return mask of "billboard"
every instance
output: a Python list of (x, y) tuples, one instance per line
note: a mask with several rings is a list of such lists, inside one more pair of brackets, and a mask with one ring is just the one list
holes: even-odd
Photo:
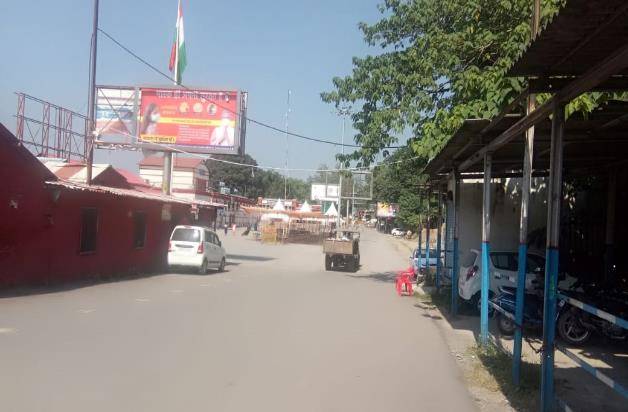
[(398, 214), (399, 208), (398, 204), (392, 204), (382, 202), (378, 202), (377, 204), (376, 215), (378, 217), (384, 217), (386, 218), (390, 217), (394, 217)]
[(238, 91), (221, 91), (187, 90), (160, 88), (141, 88), (139, 130), (139, 142), (156, 143), (180, 148), (187, 151), (205, 153), (215, 153), (236, 154), (240, 145), (239, 116), (240, 97)]
[(180, 149), (187, 152), (214, 154), (244, 154), (246, 126), (247, 93), (234, 90), (212, 90), (200, 89), (192, 90), (173, 87), (147, 87), (97, 86), (96, 113), (96, 130), (98, 134), (97, 142), (103, 146), (118, 143), (130, 144), (144, 149), (157, 150)]
[(134, 141), (136, 136), (137, 116), (136, 116), (139, 99), (139, 92), (137, 89), (125, 87), (98, 87), (96, 99), (96, 123), (95, 127), (99, 137), (109, 140), (117, 138), (118, 141), (130, 142)]
[(338, 201), (338, 185), (336, 184), (331, 185), (321, 184), (312, 184), (311, 189), (311, 201)]

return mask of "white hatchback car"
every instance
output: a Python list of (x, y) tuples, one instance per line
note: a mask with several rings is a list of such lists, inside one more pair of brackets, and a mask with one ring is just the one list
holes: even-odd
[[(518, 252), (512, 251), (489, 251), (489, 289), (492, 295), (498, 293), (500, 286), (516, 286), (518, 274)], [(458, 283), (458, 289), (460, 297), (472, 304), (476, 305), (480, 297), (482, 263), (481, 254), (478, 250), (472, 249), (464, 255), (460, 263), (460, 267)], [(532, 290), (538, 286), (539, 279), (539, 275), (543, 276), (545, 268), (545, 257), (532, 253), (528, 253), (526, 265), (527, 272), (526, 279), (526, 290)]]
[(405, 235), (405, 231), (399, 228), (393, 228), (391, 231), (391, 235), (395, 236), (396, 237), (400, 237)]
[(169, 267), (194, 267), (202, 274), (206, 273), (209, 267), (217, 268), (219, 271), (223, 271), (226, 263), (226, 252), (215, 232), (205, 227), (181, 225), (175, 227), (171, 235), (170, 239), (167, 259)]

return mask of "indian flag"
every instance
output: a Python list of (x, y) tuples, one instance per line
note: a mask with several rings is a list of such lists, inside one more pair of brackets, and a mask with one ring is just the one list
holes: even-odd
[(181, 84), (182, 78), (182, 74), (187, 64), (184, 37), (184, 27), (181, 0), (178, 1), (178, 13), (176, 25), (175, 36), (171, 51), (169, 65), (169, 69), (174, 75), (173, 81), (177, 84)]

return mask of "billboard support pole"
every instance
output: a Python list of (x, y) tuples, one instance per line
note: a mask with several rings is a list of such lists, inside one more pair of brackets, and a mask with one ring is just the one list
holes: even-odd
[(164, 154), (164, 158), (162, 176), (162, 192), (166, 195), (170, 195), (171, 193), (172, 172), (173, 166), (173, 152), (167, 151)]
[(96, 80), (96, 69), (97, 47), (98, 24), (99, 6), (99, 0), (94, 0), (93, 29), (91, 42), (90, 65), (90, 78), (88, 94), (88, 127), (86, 139), (87, 158), (86, 179), (86, 184), (91, 185), (92, 177), (93, 155), (95, 123), (95, 110)]

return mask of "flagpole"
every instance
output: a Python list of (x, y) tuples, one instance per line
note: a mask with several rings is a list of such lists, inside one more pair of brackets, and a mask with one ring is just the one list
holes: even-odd
[(94, 0), (93, 27), (90, 58), (90, 78), (88, 94), (88, 128), (85, 140), (87, 158), (86, 177), (86, 184), (91, 185), (92, 181), (92, 175), (94, 148), (95, 130), (95, 117), (96, 83), (96, 70), (97, 48), (98, 23), (99, 7), (99, 0)]
[[(168, 196), (172, 193), (172, 175), (174, 163), (174, 156), (173, 152), (168, 150), (169, 151), (164, 151), (164, 159), (162, 169), (162, 192)], [(174, 62), (174, 75), (173, 82), (175, 86), (179, 86), (178, 66), (179, 54), (179, 24), (181, 16), (181, 0), (178, 1), (176, 30), (174, 48), (175, 57)]]

